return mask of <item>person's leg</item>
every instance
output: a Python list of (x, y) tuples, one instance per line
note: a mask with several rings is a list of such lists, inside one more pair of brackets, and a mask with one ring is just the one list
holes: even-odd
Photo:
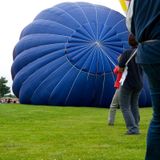
[(108, 124), (110, 125), (114, 125), (115, 118), (116, 112), (117, 107), (118, 109), (119, 103), (119, 89), (116, 89), (114, 96), (113, 96), (109, 111), (108, 120)]
[(120, 102), (120, 106), (125, 122), (126, 126), (128, 130), (127, 133), (130, 134), (135, 134), (139, 133), (139, 131), (137, 125), (135, 124), (135, 120), (133, 115), (131, 111), (131, 105), (130, 107), (131, 101), (131, 96), (133, 91), (125, 88), (123, 87), (121, 87), (120, 90), (119, 94)]
[(147, 147), (146, 156), (145, 160), (160, 160), (160, 64), (154, 64), (152, 65), (142, 65), (143, 68), (148, 77), (150, 88), (151, 97), (152, 101), (153, 113), (153, 117), (150, 124), (148, 131), (147, 140)]
[(141, 90), (137, 90), (133, 91), (131, 98), (131, 110), (135, 120), (135, 125), (136, 123), (137, 127), (139, 127), (140, 117), (139, 110), (139, 106), (138, 101), (139, 103), (139, 98)]

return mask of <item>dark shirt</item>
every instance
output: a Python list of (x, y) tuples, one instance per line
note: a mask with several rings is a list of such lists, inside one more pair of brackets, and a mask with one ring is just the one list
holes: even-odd
[[(137, 55), (137, 61), (138, 63), (147, 64), (160, 63), (159, 58), (160, 58), (160, 0), (134, 0), (133, 14), (132, 19), (131, 31), (136, 37), (136, 39), (139, 43)], [(149, 40), (159, 40), (159, 41), (146, 43), (145, 42)]]
[[(128, 73), (123, 85), (123, 87), (124, 87), (128, 89), (138, 89), (136, 90), (142, 89), (143, 85), (143, 74), (142, 69), (139, 64), (138, 65), (135, 61), (135, 56), (129, 61), (128, 66)], [(123, 53), (119, 62), (119, 67), (124, 68), (125, 66), (125, 64), (131, 55), (134, 51), (134, 49), (129, 49), (127, 50)]]

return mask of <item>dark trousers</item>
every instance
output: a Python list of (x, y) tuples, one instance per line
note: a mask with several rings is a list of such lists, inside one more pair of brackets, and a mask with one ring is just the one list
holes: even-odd
[(145, 160), (160, 160), (160, 63), (158, 64), (142, 64), (142, 66), (144, 70), (147, 75), (150, 87), (150, 91), (152, 102), (153, 112), (153, 116), (151, 121), (150, 124), (148, 131), (147, 140), (147, 147), (146, 156)]
[(120, 99), (120, 107), (125, 121), (126, 127), (128, 131), (126, 132), (131, 133), (139, 133), (139, 123), (140, 119), (139, 110), (138, 101), (140, 93), (141, 90), (134, 89), (130, 90), (132, 89), (127, 89), (122, 86), (120, 89), (119, 97)]

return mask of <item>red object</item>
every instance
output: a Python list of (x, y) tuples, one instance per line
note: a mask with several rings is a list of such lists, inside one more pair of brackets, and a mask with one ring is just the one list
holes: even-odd
[(120, 86), (120, 82), (119, 82), (122, 76), (122, 72), (119, 71), (119, 66), (116, 66), (113, 71), (114, 73), (115, 75), (116, 73), (116, 80), (114, 84), (115, 89), (116, 88), (119, 88)]

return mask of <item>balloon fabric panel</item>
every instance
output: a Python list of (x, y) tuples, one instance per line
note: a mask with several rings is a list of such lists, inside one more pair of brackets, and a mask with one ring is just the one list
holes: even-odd
[[(15, 95), (19, 97), (20, 103), (27, 104), (61, 106), (84, 106), (107, 107), (110, 105), (113, 95), (115, 91), (114, 86), (115, 76), (112, 71), (117, 63), (117, 58), (125, 49), (129, 48), (128, 41), (128, 32), (125, 23), (125, 17), (118, 12), (104, 6), (82, 2), (70, 3), (72, 2), (65, 2), (44, 10), (39, 13), (30, 24), (27, 25), (21, 32), (20, 38), (13, 51), (13, 59), (14, 61), (11, 68), (11, 72), (13, 80), (13, 84), (12, 89)], [(148, 96), (147, 88), (145, 86), (141, 97)], [(145, 100), (141, 100), (141, 104), (148, 104), (146, 97)]]

